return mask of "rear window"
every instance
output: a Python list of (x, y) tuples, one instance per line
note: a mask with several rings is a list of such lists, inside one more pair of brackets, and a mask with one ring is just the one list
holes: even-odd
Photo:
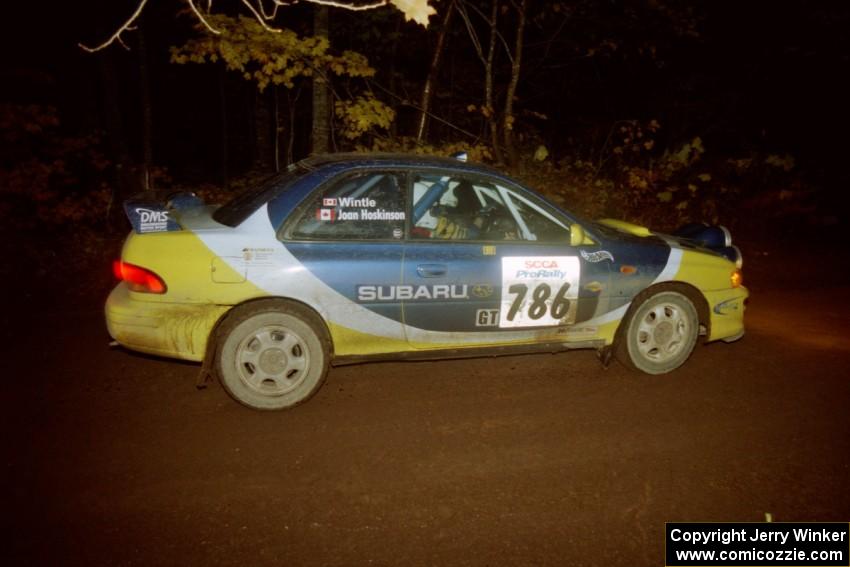
[(215, 211), (212, 218), (217, 222), (227, 226), (234, 227), (240, 224), (261, 206), (277, 194), (284, 190), (296, 180), (306, 174), (309, 170), (299, 164), (293, 164), (286, 173), (276, 174), (254, 186), (237, 193), (230, 201)]

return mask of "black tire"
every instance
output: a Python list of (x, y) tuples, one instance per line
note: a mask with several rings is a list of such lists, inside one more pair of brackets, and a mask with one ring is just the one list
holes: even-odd
[(218, 341), (215, 358), (215, 369), (222, 386), (237, 401), (249, 407), (260, 410), (277, 410), (291, 408), (309, 399), (323, 384), (329, 365), (329, 339), (324, 325), (311, 311), (299, 305), (280, 300), (262, 300), (239, 307), (222, 322), (217, 334)]
[(699, 320), (697, 310), (692, 301), (686, 295), (664, 286), (642, 297), (639, 296), (623, 321), (616, 351), (617, 359), (630, 368), (654, 375), (667, 373), (681, 366), (691, 355), (699, 334)]

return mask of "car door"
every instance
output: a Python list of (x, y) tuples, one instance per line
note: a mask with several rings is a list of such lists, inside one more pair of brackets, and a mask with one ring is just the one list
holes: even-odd
[(443, 348), (447, 346), (474, 346), (557, 340), (563, 340), (598, 311), (609, 278), (607, 262), (588, 262), (581, 253), (596, 246), (591, 238), (575, 247), (570, 245), (570, 221), (530, 192), (489, 177), (435, 173), (413, 174), (411, 193), (410, 233), (405, 248), (401, 285), (404, 322), (408, 340), (414, 348)]
[(330, 181), (317, 191), (300, 207), (298, 219), (287, 227), (283, 236), (284, 245), (299, 263), (297, 269), (309, 273), (312, 279), (302, 281), (298, 296), (310, 298), (308, 303), (325, 315), (336, 338), (345, 337), (334, 345), (338, 354), (366, 354), (380, 352), (395, 340), (405, 346), (401, 304), (394, 292), (400, 282), (405, 221), (406, 185), (404, 174), (392, 171), (367, 170), (344, 174)]

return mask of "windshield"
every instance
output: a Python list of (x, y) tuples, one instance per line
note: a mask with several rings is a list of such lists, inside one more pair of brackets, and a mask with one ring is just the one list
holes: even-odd
[(238, 226), (256, 210), (278, 193), (284, 190), (296, 180), (309, 171), (299, 164), (292, 164), (285, 173), (276, 174), (266, 179), (255, 186), (247, 188), (239, 192), (228, 202), (215, 211), (212, 218), (217, 222), (232, 227)]

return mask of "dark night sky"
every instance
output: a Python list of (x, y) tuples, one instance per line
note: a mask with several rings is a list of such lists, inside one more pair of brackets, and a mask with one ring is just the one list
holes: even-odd
[[(544, 127), (547, 140), (573, 130), (575, 123), (629, 117), (629, 111), (641, 117), (674, 116), (668, 135), (703, 135), (709, 148), (727, 155), (752, 149), (768, 152), (790, 152), (824, 184), (842, 183), (849, 178), (844, 166), (850, 122), (847, 102), (850, 98), (850, 2), (743, 2), (694, 2), (696, 11), (704, 15), (701, 40), (672, 46), (666, 57), (665, 67), (646, 74), (613, 64), (583, 69), (571, 65), (544, 75), (584, 94), (571, 98), (564, 122), (551, 121)], [(131, 10), (135, 0), (109, 2), (90, 0), (79, 2), (57, 2), (51, 7), (30, 3), (14, 3), (5, 10), (2, 38), (2, 99), (17, 102), (46, 102), (58, 105), (65, 125), (81, 129), (101, 126), (105, 94), (99, 83), (96, 57), (77, 50), (75, 42), (100, 39)], [(151, 3), (145, 24), (150, 34), (156, 160), (172, 164), (184, 160), (205, 161), (216, 146), (206, 128), (215, 109), (215, 84), (209, 71), (167, 64), (166, 48), (188, 30), (188, 19), (173, 16), (182, 4), (173, 0)], [(121, 76), (121, 98), (117, 103), (127, 117), (136, 110), (137, 65), (135, 55), (113, 47)], [(536, 96), (542, 80), (538, 76), (521, 85), (520, 98), (545, 111), (563, 104), (554, 88), (551, 95)], [(423, 69), (410, 75), (423, 76), (428, 51), (417, 49)], [(455, 50), (469, 50), (459, 35), (450, 45)], [(420, 40), (427, 37), (416, 28), (403, 28)], [(134, 120), (128, 120), (128, 137), (134, 138)], [(593, 75), (601, 83), (592, 89), (587, 83)], [(533, 84), (534, 92), (523, 93), (525, 85)], [(536, 62), (529, 59), (527, 69), (533, 69)], [(473, 94), (478, 87), (462, 89)], [(639, 30), (652, 36), (653, 30)]]

